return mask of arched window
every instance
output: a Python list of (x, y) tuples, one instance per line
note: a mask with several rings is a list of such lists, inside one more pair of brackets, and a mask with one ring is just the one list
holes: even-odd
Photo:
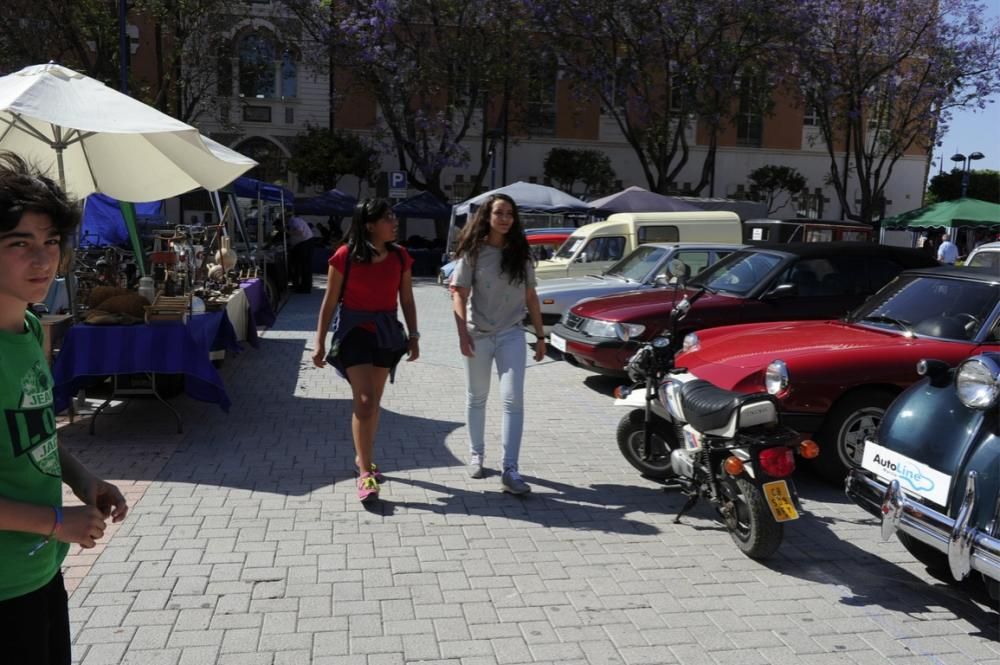
[(273, 35), (263, 30), (257, 30), (243, 34), (237, 39), (236, 50), (238, 55), (239, 81), (239, 93), (241, 97), (263, 99), (288, 98), (297, 97), (297, 54), (294, 50), (282, 47)]
[(245, 175), (270, 183), (284, 183), (287, 179), (287, 159), (280, 147), (273, 142), (261, 137), (251, 137), (236, 145), (236, 150), (258, 162), (257, 166)]

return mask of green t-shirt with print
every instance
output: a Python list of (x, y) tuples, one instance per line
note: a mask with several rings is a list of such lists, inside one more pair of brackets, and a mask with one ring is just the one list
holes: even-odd
[[(0, 331), (0, 455), (0, 497), (20, 502), (44, 505), (62, 505), (62, 487), (52, 390), (53, 380), (41, 346), (42, 330), (37, 318), (27, 312), (24, 332), (20, 334)], [(69, 548), (68, 544), (53, 539), (32, 555), (28, 555), (44, 537), (32, 533), (0, 531), (0, 600), (18, 597), (41, 588), (55, 576)]]

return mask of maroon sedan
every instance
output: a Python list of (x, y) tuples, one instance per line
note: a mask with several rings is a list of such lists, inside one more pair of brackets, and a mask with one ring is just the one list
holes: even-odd
[(905, 272), (844, 320), (811, 321), (729, 326), (689, 334), (675, 363), (695, 376), (725, 389), (747, 393), (766, 391), (777, 396), (783, 424), (812, 435), (820, 445), (820, 456), (815, 461), (818, 471), (830, 481), (842, 481), (850, 468), (861, 466), (865, 438), (873, 436), (888, 405), (902, 390), (919, 379), (916, 363), (923, 359), (937, 359), (953, 366), (971, 355), (1000, 350), (1000, 276), (988, 269), (940, 268)]
[(621, 376), (627, 360), (641, 341), (652, 339), (663, 332), (674, 304), (693, 291), (703, 289), (707, 291), (694, 305), (683, 321), (682, 333), (731, 324), (782, 320), (827, 319), (843, 315), (861, 303), (904, 269), (937, 265), (935, 260), (919, 250), (855, 242), (786, 244), (753, 247), (732, 253), (689, 281), (685, 288), (666, 288), (584, 300), (568, 310), (550, 334), (550, 345), (562, 352), (565, 358), (595, 372)]

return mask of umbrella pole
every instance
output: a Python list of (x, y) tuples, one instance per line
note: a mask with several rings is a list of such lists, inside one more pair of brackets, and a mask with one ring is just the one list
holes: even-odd
[[(77, 290), (78, 286), (75, 275), (76, 259), (76, 251), (79, 246), (79, 229), (73, 234), (65, 264), (66, 268), (66, 277), (67, 296), (70, 315), (74, 318), (79, 314), (79, 300)], [(53, 126), (55, 141), (52, 146), (56, 153), (58, 181), (61, 189), (66, 192), (63, 152), (65, 145), (62, 141), (61, 127)], [(81, 210), (81, 223), (82, 221), (82, 212), (86, 204), (85, 198)]]

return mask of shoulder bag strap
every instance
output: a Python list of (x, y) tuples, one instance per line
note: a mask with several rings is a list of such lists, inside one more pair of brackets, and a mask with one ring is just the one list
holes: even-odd
[(350, 250), (348, 250), (345, 263), (345, 269), (338, 299), (338, 304), (343, 302), (346, 291), (347, 281), (351, 267), (352, 259), (350, 255)]

